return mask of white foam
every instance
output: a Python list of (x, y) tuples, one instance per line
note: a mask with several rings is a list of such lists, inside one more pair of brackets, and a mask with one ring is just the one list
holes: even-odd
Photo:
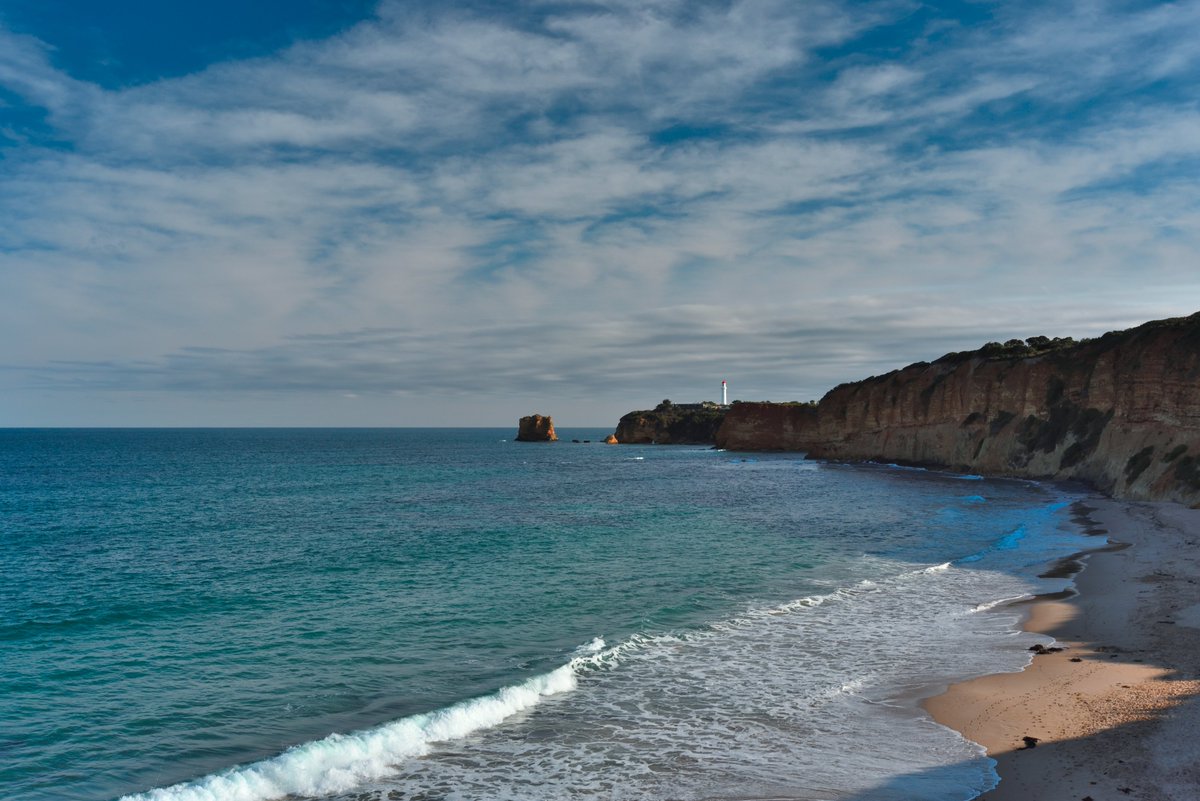
[[(736, 786), (753, 797), (780, 797), (800, 786), (823, 786), (891, 801), (951, 797), (967, 786), (980, 793), (996, 782), (989, 762), (960, 736), (930, 724), (910, 700), (915, 690), (998, 669), (1017, 669), (1029, 657), (1020, 642), (1013, 648), (1015, 616), (975, 614), (1031, 591), (1030, 582), (995, 571), (980, 571), (954, 562), (921, 565), (865, 556), (851, 573), (825, 577), (818, 592), (788, 602), (751, 607), (696, 630), (636, 634), (611, 646), (599, 637), (577, 648), (565, 665), (494, 694), (355, 734), (333, 735), (266, 760), (192, 782), (129, 797), (123, 801), (265, 801), (290, 795), (326, 797), (350, 791), (417, 796), (431, 788), (454, 788), (451, 798), (487, 798), (491, 801), (558, 801), (563, 798), (701, 799), (712, 796), (712, 786)], [(898, 786), (892, 795), (870, 795), (880, 782), (917, 770), (937, 771), (937, 786)], [(836, 744), (851, 739), (858, 744), (851, 760), (836, 756)], [(784, 767), (772, 755), (793, 754)], [(541, 703), (548, 695), (567, 694), (553, 703)], [(439, 745), (471, 736), (469, 744)], [(1002, 599), (972, 606), (978, 597)]]
[(880, 466), (898, 470), (902, 470), (918, 472), (928, 472), (928, 469), (923, 467), (908, 465), (903, 465), (895, 463), (889, 463), (871, 462), (871, 464), (875, 464)]
[(971, 608), (971, 612), (980, 612), (989, 610), (1002, 605), (1030, 599), (1034, 597), (1032, 594), (1022, 594), (1016, 596), (1008, 597), (978, 604)]
[(411, 716), (373, 729), (347, 734), (334, 733), (325, 738), (294, 747), (273, 758), (238, 767), (194, 781), (123, 797), (120, 801), (268, 801), (293, 795), (317, 796), (343, 792), (392, 773), (395, 765), (408, 758), (428, 753), (431, 744), (458, 739), (495, 725), (538, 704), (545, 697), (573, 691), (577, 685), (576, 670), (601, 663), (606, 654), (604, 640), (597, 638), (577, 649), (574, 657), (565, 665), (489, 695), (464, 701), (433, 712)]

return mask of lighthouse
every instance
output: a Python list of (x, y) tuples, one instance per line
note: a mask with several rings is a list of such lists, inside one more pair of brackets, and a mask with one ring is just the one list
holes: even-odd
[(727, 384), (725, 380), (722, 380), (722, 406), (728, 406), (728, 401)]

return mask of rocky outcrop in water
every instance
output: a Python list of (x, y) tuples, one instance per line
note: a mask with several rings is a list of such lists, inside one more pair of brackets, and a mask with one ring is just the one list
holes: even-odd
[(557, 441), (557, 436), (554, 429), (552, 417), (536, 414), (520, 418), (519, 430), (515, 441), (530, 442), (538, 442)]
[(816, 405), (734, 404), (714, 438), (719, 447), (750, 450), (800, 450), (815, 458), (880, 461), (939, 466), (994, 475), (1081, 480), (1117, 497), (1200, 503), (1200, 313), (1190, 317), (1159, 321), (1082, 342), (1037, 337), (987, 345), (977, 351), (949, 354), (931, 363), (918, 363), (896, 371), (834, 388)]
[(614, 436), (621, 444), (712, 444), (726, 413), (725, 408), (712, 403), (688, 404), (676, 404), (664, 399), (655, 409), (630, 412), (620, 419)]

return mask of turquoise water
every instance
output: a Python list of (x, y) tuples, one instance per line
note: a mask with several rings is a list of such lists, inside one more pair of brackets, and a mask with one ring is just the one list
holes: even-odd
[[(826, 465), (790, 455), (737, 455), (703, 448), (514, 443), (511, 430), (0, 430), (0, 571), (0, 797), (36, 801), (56, 799), (478, 798), (967, 798), (995, 781), (990, 762), (974, 746), (923, 718), (913, 699), (954, 678), (1023, 665), (1030, 636), (1013, 634), (1016, 613), (990, 602), (1062, 585), (1035, 578), (1042, 564), (1080, 548), (1083, 539), (1066, 525), (1062, 489), (874, 466)], [(606, 430), (560, 431), (560, 435), (598, 441)]]

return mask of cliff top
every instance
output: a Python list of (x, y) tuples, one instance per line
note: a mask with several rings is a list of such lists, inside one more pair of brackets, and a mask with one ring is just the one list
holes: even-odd
[(937, 359), (934, 363), (947, 361), (956, 362), (971, 358), (1008, 359), (1032, 357), (1094, 343), (1106, 345), (1112, 345), (1150, 331), (1162, 329), (1173, 329), (1194, 327), (1200, 330), (1200, 312), (1187, 316), (1151, 321), (1129, 329), (1110, 331), (1096, 338), (1085, 338), (1077, 341), (1070, 337), (1056, 337), (1052, 339), (1044, 336), (1035, 336), (1024, 340), (1011, 339), (1003, 343), (990, 342), (975, 351), (951, 352)]
[(638, 410), (632, 411), (623, 416), (622, 419), (637, 416), (655, 415), (665, 418), (724, 415), (724, 407), (710, 401), (695, 403), (676, 404), (668, 399), (664, 399), (653, 410)]
[(974, 350), (947, 353), (931, 362), (919, 361), (883, 374), (837, 385), (834, 390), (853, 384), (859, 384), (892, 376), (902, 371), (934, 365), (953, 366), (972, 359), (979, 359), (992, 361), (1025, 359), (1050, 355), (1069, 356), (1072, 352), (1084, 347), (1112, 347), (1154, 331), (1168, 329), (1192, 329), (1196, 336), (1200, 339), (1200, 312), (1187, 316), (1151, 321), (1129, 329), (1110, 331), (1098, 337), (1076, 340), (1071, 337), (1057, 337), (1035, 336), (1024, 339), (1011, 339), (1004, 342), (990, 342)]

